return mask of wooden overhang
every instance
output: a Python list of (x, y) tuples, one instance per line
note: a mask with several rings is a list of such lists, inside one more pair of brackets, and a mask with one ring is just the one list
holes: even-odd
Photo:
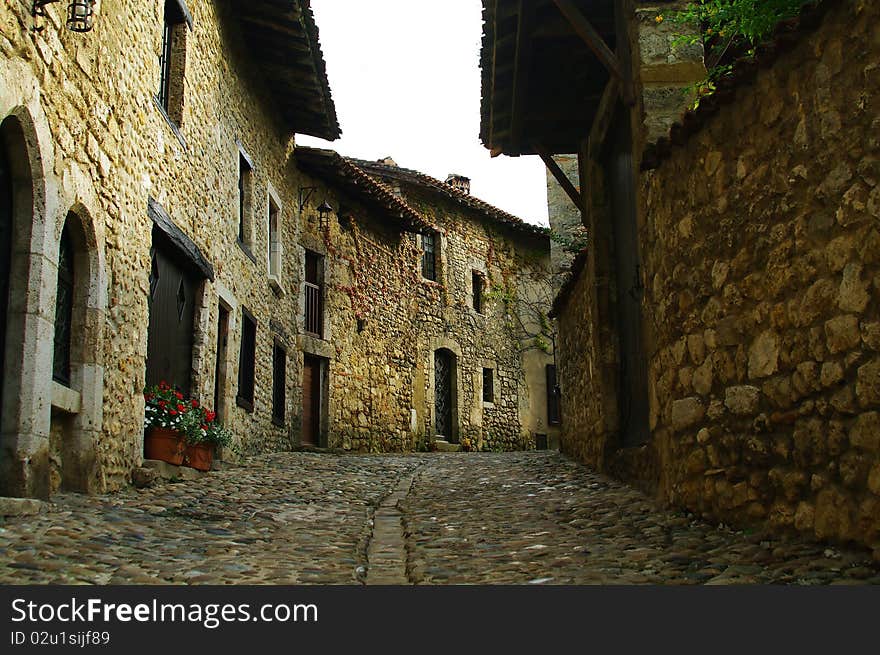
[(313, 176), (322, 180), (330, 186), (361, 202), (364, 206), (377, 211), (383, 216), (390, 218), (408, 231), (426, 233), (434, 229), (424, 216), (399, 197), (386, 185), (375, 179), (350, 160), (331, 150), (302, 147), (296, 147), (295, 156), (298, 167)]
[(578, 152), (592, 126), (609, 83), (614, 79), (623, 94), (632, 93), (625, 59), (617, 51), (617, 0), (483, 0), (484, 29), (481, 53), (482, 84), (481, 141), (493, 154), (522, 155), (530, 154), (551, 155)]
[(310, 0), (235, 0), (232, 4), (233, 15), (241, 28), (244, 41), (262, 70), (271, 93), (275, 99), (285, 120), (295, 132), (332, 141), (338, 138), (341, 133), (327, 77), (325, 64), (319, 44), (318, 31), (310, 5)]
[(361, 169), (370, 175), (383, 179), (412, 184), (450, 199), (475, 211), (492, 221), (522, 234), (545, 239), (549, 238), (549, 229), (530, 223), (436, 178), (414, 170), (380, 162), (354, 159), (353, 162)]

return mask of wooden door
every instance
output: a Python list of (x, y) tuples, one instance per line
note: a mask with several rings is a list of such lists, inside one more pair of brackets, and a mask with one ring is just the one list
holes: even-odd
[[(0, 384), (5, 378), (4, 364), (5, 356), (6, 334), (12, 244), (12, 224), (13, 200), (12, 177), (8, 159), (4, 148), (0, 144)], [(0, 398), (0, 407), (2, 407), (2, 398)]]
[(617, 322), (620, 350), (618, 401), (621, 441), (626, 447), (641, 444), (649, 439), (647, 365), (643, 341), (641, 304), (643, 289), (640, 266), (631, 136), (628, 121), (629, 112), (621, 111), (619, 115), (627, 117), (614, 126), (609, 136), (610, 144), (604, 164), (612, 212), (611, 218), (615, 252), (615, 272), (617, 292)]
[(165, 250), (154, 246), (151, 257), (150, 286), (150, 311), (146, 382), (149, 387), (163, 380), (180, 389), (185, 396), (190, 393), (196, 286), (196, 279)]
[(304, 445), (318, 446), (320, 442), (322, 400), (321, 396), (322, 382), (322, 361), (318, 358), (306, 355), (304, 359), (303, 378), (303, 424), (301, 442)]
[(442, 349), (435, 352), (435, 427), (436, 435), (445, 437), (451, 441), (453, 429), (453, 392), (452, 388), (453, 376), (453, 357), (450, 351)]

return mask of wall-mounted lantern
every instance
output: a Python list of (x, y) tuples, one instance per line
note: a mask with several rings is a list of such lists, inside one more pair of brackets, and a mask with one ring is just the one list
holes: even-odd
[[(94, 23), (94, 7), (96, 0), (68, 0), (66, 24), (68, 29), (74, 32), (83, 33), (91, 31)], [(32, 13), (33, 17), (47, 18), (48, 15), (46, 9), (48, 5), (60, 1), (58, 0), (33, 0)], [(34, 30), (38, 32), (44, 30), (43, 26), (35, 26)]]
[(333, 211), (333, 207), (325, 200), (317, 209), (319, 216), (319, 223), (320, 227), (325, 228), (329, 227), (329, 216)]

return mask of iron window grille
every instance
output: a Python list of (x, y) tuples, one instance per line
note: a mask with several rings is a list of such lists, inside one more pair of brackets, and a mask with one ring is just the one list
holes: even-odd
[(323, 258), (317, 253), (306, 251), (306, 266), (304, 288), (305, 331), (310, 334), (319, 338), (323, 338), (323, 284), (322, 280)]

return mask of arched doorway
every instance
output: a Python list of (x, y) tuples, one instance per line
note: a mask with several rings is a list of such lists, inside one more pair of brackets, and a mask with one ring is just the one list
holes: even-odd
[(456, 442), (458, 435), (457, 425), (456, 356), (452, 351), (445, 348), (440, 348), (434, 352), (435, 431), (436, 437), (444, 439), (450, 442)]
[[(12, 204), (13, 197), (12, 178), (8, 156), (4, 147), (0, 147), (0, 381), (5, 380), (5, 365), (6, 333), (9, 291), (10, 268), (12, 249), (12, 213), (13, 209)], [(0, 398), (0, 425), (2, 425), (2, 398)], [(2, 393), (2, 385), (0, 385), (0, 393)]]

